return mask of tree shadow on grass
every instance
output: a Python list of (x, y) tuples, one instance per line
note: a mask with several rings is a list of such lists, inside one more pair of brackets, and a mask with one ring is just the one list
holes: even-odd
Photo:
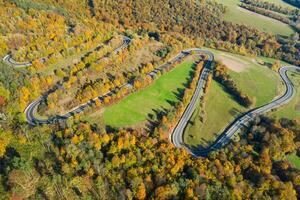
[(175, 107), (177, 104), (177, 102), (169, 100), (166, 100), (166, 101), (170, 106)]
[(179, 101), (183, 101), (182, 100), (185, 90), (184, 88), (178, 88), (176, 90), (178, 91), (175, 92), (171, 92), (177, 97), (175, 98)]
[[(153, 109), (151, 110), (155, 113), (153, 114), (148, 114), (148, 115), (147, 119), (148, 123), (146, 126), (145, 131), (152, 132), (155, 130), (155, 126), (156, 127), (161, 123), (158, 123), (162, 120), (162, 116), (164, 116), (171, 110), (168, 110), (164, 108), (159, 108), (161, 109)], [(196, 64), (193, 64), (193, 65), (190, 71), (189, 70), (189, 75), (186, 79), (185, 83), (182, 84), (183, 88), (179, 87), (177, 88), (175, 92), (172, 92), (176, 97), (178, 101), (182, 101), (186, 88), (188, 88), (193, 79), (195, 75)], [(177, 102), (169, 100), (166, 100), (166, 101), (170, 106), (175, 107), (177, 103)]]
[(222, 84), (220, 83), (216, 80), (217, 81), (219, 85), (222, 89), (228, 98), (232, 100), (242, 106), (245, 107), (239, 98), (239, 96), (232, 94), (229, 89)]
[(182, 97), (183, 99), (185, 89), (187, 89), (192, 81), (195, 75), (196, 66), (194, 63), (193, 65), (190, 71), (189, 70), (189, 75), (186, 79), (186, 81), (181, 85), (183, 86), (179, 86), (176, 90), (177, 91), (172, 93), (176, 96), (177, 100), (182, 101)]
[(120, 130), (116, 128), (109, 125), (107, 125), (106, 124), (105, 129), (107, 133), (112, 133), (117, 132)]
[(145, 131), (148, 132), (152, 133), (159, 124), (159, 123), (162, 119), (164, 115), (165, 116), (168, 112), (168, 110), (162, 107), (158, 109), (152, 109), (153, 114), (148, 114), (147, 118), (147, 122), (148, 122), (145, 127)]
[(222, 135), (222, 133), (213, 133), (214, 137), (214, 139), (210, 140), (204, 139), (206, 138), (201, 138), (199, 142), (200, 144), (195, 145), (183, 144), (186, 148), (190, 149), (194, 154), (202, 156), (207, 156), (211, 151), (220, 149), (224, 144), (228, 142), (228, 141), (223, 142), (219, 144), (212, 148), (212, 145), (214, 145)]
[(190, 149), (199, 151), (200, 150), (204, 150), (212, 144), (212, 141), (209, 141), (203, 138), (201, 138), (199, 142), (198, 140), (199, 144), (195, 145), (190, 145), (185, 143), (184, 145)]
[(230, 112), (229, 110), (230, 115), (234, 117), (239, 115), (243, 113), (241, 112), (237, 109), (236, 108), (232, 108), (231, 110), (230, 108)]

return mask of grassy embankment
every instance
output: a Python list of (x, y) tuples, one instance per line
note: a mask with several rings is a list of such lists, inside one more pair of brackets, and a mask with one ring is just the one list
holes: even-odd
[(292, 100), (287, 104), (283, 106), (276, 111), (270, 114), (273, 116), (277, 118), (283, 118), (294, 119), (300, 119), (300, 89), (299, 91), (300, 85), (300, 73), (288, 72), (288, 75), (292, 81), (294, 85), (295, 90), (295, 94)]

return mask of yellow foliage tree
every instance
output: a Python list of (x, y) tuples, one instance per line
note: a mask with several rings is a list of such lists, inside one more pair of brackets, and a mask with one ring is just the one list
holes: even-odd
[(138, 89), (141, 88), (142, 85), (140, 81), (139, 80), (135, 80), (137, 81), (134, 81), (134, 88)]
[(138, 187), (136, 197), (138, 198), (136, 199), (142, 200), (146, 198), (146, 189), (144, 183), (141, 183)]
[(3, 157), (4, 153), (5, 155), (7, 145), (9, 144), (12, 137), (12, 136), (11, 132), (5, 132), (1, 130), (0, 131), (0, 157)]

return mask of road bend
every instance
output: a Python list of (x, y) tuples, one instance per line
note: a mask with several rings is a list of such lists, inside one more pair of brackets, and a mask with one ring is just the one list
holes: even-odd
[[(198, 147), (200, 148), (195, 147), (191, 147), (181, 142), (178, 147), (185, 148), (189, 152), (196, 157), (206, 156), (212, 151), (218, 150), (222, 147), (227, 144), (237, 131), (246, 126), (258, 116), (266, 113), (274, 109), (284, 105), (288, 103), (292, 98), (295, 92), (293, 83), (289, 78), (287, 74), (288, 71), (296, 72), (300, 72), (300, 68), (296, 66), (284, 66), (279, 69), (279, 74), (282, 80), (285, 85), (285, 91), (283, 95), (276, 99), (260, 107), (251, 110), (238, 117), (232, 122), (228, 125), (224, 132), (207, 148)], [(176, 130), (172, 133), (177, 137), (176, 141), (183, 141), (183, 128), (182, 131), (177, 133)], [(174, 144), (175, 146), (179, 143)]]
[[(39, 117), (37, 117), (37, 111), (38, 107), (42, 102), (46, 100), (47, 96), (54, 91), (59, 88), (62, 87), (62, 84), (57, 84), (54, 88), (50, 90), (44, 95), (39, 98), (28, 105), (24, 112), (28, 123), (34, 126), (36, 125), (47, 124), (51, 124), (56, 122), (60, 120), (64, 120), (69, 118), (73, 116), (78, 113), (82, 112), (88, 107), (94, 104), (94, 103), (98, 98), (101, 99), (105, 98), (107, 96), (111, 96), (113, 93), (113, 91), (109, 91), (108, 93), (102, 95), (90, 100), (87, 102), (76, 107), (72, 109), (67, 113), (63, 115), (57, 115), (46, 119)], [(114, 49), (113, 53), (118, 53), (124, 49), (127, 48), (131, 41), (131, 39), (125, 36), (123, 36), (123, 41), (121, 45), (115, 49)], [(123, 85), (118, 87), (118, 90), (129, 85), (125, 84)]]
[[(198, 102), (203, 92), (208, 76), (212, 71), (212, 64), (214, 60), (214, 56), (212, 52), (198, 48), (193, 48), (182, 51), (178, 54), (146, 75), (153, 77), (160, 71), (162, 71), (177, 62), (180, 62), (194, 51), (198, 55), (207, 55), (207, 61), (199, 76), (196, 88), (190, 101), (177, 124), (170, 135), (171, 142), (178, 148), (183, 148), (196, 157), (205, 156), (212, 151), (217, 150), (224, 146), (240, 128), (245, 126), (255, 119), (255, 117), (266, 113), (272, 110), (288, 103), (292, 98), (295, 92), (293, 83), (292, 82), (287, 75), (287, 71), (300, 72), (300, 68), (296, 66), (284, 66), (279, 69), (279, 74), (285, 85), (285, 93), (280, 97), (260, 107), (251, 110), (243, 114), (230, 123), (220, 136), (207, 148), (198, 148), (189, 146), (183, 142), (183, 138), (184, 130), (196, 108)], [(46, 124), (50, 124), (60, 120), (64, 120), (69, 118), (82, 111), (93, 104), (98, 99), (102, 100), (107, 96), (111, 96), (115, 91), (113, 90), (108, 92), (74, 108), (64, 115), (59, 115), (46, 119), (42, 119), (36, 116), (37, 109), (41, 102), (46, 100), (47, 94), (52, 93), (49, 91), (43, 96), (29, 104), (25, 111), (26, 118), (29, 124), (33, 125)], [(11, 56), (8, 55), (3, 58), (4, 61), (13, 66), (18, 67), (30, 66), (32, 63), (19, 63), (13, 60)], [(112, 52), (117, 53), (128, 47), (131, 41), (132, 40), (124, 35), (122, 44)], [(120, 89), (124, 87), (132, 87), (131, 83), (126, 83), (115, 89)], [(57, 88), (62, 87), (58, 84)]]

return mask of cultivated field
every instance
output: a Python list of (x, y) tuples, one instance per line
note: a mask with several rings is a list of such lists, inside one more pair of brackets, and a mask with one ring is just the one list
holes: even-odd
[(265, 0), (265, 1), (277, 4), (278, 5), (285, 7), (288, 7), (294, 9), (295, 7), (287, 3), (282, 0)]
[[(225, 15), (225, 20), (247, 25), (254, 28), (257, 28), (266, 32), (272, 33), (275, 34), (286, 35), (288, 36), (293, 33), (293, 31), (291, 27), (281, 22), (259, 14), (254, 13), (245, 9), (241, 8), (238, 6), (240, 2), (239, 0), (217, 0), (217, 2), (224, 4), (228, 9), (226, 14)], [(279, 1), (281, 0), (276, 0)]]

